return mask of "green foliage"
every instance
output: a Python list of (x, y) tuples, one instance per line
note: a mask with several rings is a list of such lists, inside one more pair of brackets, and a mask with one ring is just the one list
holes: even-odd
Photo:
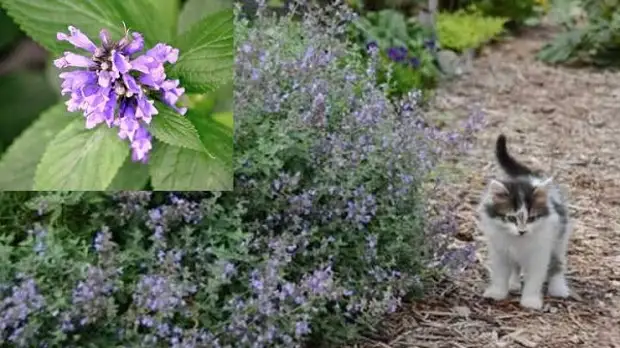
[[(545, 62), (553, 64), (562, 63), (583, 63), (604, 66), (618, 66), (618, 54), (620, 54), (620, 9), (618, 1), (605, 1), (585, 0), (580, 3), (580, 7), (585, 11), (587, 17), (585, 23), (582, 19), (561, 17), (560, 19), (565, 31), (556, 36), (552, 42), (543, 47), (538, 54), (538, 58)], [(556, 14), (561, 9), (569, 10), (577, 4), (572, 1), (564, 0), (553, 3)]]
[(189, 29), (197, 22), (208, 15), (219, 11), (231, 8), (231, 2), (228, 0), (212, 0), (208, 1), (202, 0), (190, 0), (185, 3), (179, 16), (178, 25), (178, 33), (182, 33)]
[(147, 46), (152, 46), (159, 41), (167, 41), (171, 39), (172, 28), (156, 19), (160, 18), (157, 11), (158, 7), (152, 5), (152, 0), (134, 0), (130, 1), (114, 0), (1, 0), (2, 5), (6, 8), (8, 13), (28, 35), (55, 55), (58, 55), (72, 47), (67, 43), (56, 40), (56, 32), (65, 32), (70, 24), (77, 27), (90, 37), (98, 37), (99, 31), (103, 28), (107, 28), (114, 37), (120, 37), (123, 33), (123, 23), (133, 30), (143, 32)]
[(59, 104), (46, 111), (27, 129), (14, 141), (4, 154), (0, 163), (0, 190), (28, 191), (33, 189), (34, 179), (37, 166), (48, 145), (56, 136), (61, 131), (68, 125), (72, 118), (67, 115), (66, 109), (64, 104)]
[(233, 112), (215, 113), (209, 113), (203, 104), (196, 111), (190, 110), (186, 116), (197, 129), (203, 149), (199, 151), (165, 144), (160, 144), (154, 151), (150, 168), (152, 179), (152, 184), (155, 190), (187, 190), (226, 191), (231, 190), (233, 185), (232, 174), (232, 166), (233, 148), (232, 144), (233, 128)]
[(213, 13), (204, 17), (171, 43), (181, 51), (178, 63), (174, 65), (169, 73), (171, 77), (178, 76), (187, 92), (192, 93), (204, 93), (212, 91), (218, 87), (232, 81), (232, 69), (234, 61), (233, 54), (233, 13), (232, 8)]
[(470, 11), (460, 10), (455, 12), (440, 12), (437, 17), (436, 27), (439, 41), (442, 47), (461, 52), (471, 49), (476, 49), (487, 43), (502, 33), (507, 19), (503, 18), (488, 17), (483, 15), (477, 11)]
[(16, 38), (18, 38), (21, 34), (18, 27), (15, 24), (10, 17), (6, 14), (4, 10), (0, 6), (0, 33), (2, 33), (0, 36), (0, 50), (1, 50), (12, 44)]
[[(403, 13), (393, 10), (384, 10), (377, 12), (369, 12), (353, 23), (351, 32), (352, 36), (361, 48), (374, 41), (380, 50), (379, 83), (388, 82), (391, 97), (403, 95), (414, 89), (425, 91), (432, 90), (437, 84), (439, 72), (434, 62), (435, 58), (428, 46), (429, 41), (432, 36), (428, 29), (419, 24), (413, 19), (407, 19)], [(408, 54), (408, 59), (404, 62), (397, 62), (393, 64), (386, 51), (394, 47), (406, 47)], [(418, 63), (415, 67), (410, 63), (411, 58), (416, 58)]]
[(205, 151), (204, 145), (201, 141), (197, 130), (187, 117), (182, 116), (166, 107), (160, 103), (156, 103), (159, 113), (152, 121), (150, 129), (154, 137), (170, 145), (182, 147), (199, 151)]
[(106, 189), (110, 191), (125, 190), (143, 190), (149, 181), (149, 168), (141, 163), (133, 162), (129, 156), (123, 165), (117, 173), (112, 182)]
[(476, 0), (472, 2), (483, 14), (489, 16), (509, 19), (514, 25), (519, 26), (526, 24), (535, 24), (537, 23), (536, 19), (542, 14), (544, 6), (543, 7), (540, 0)]
[(10, 145), (17, 136), (37, 118), (45, 110), (54, 104), (58, 99), (58, 94), (47, 84), (43, 75), (35, 72), (26, 71), (22, 71), (0, 76), (0, 143), (6, 146)]
[(129, 154), (129, 150), (126, 144), (116, 136), (116, 131), (105, 126), (94, 129), (85, 129), (83, 118), (75, 118), (60, 132), (56, 135), (47, 147), (36, 170), (34, 185), (34, 190), (67, 190), (82, 191), (89, 190), (98, 191), (105, 190), (111, 182)]
[(215, 157), (210, 157), (206, 153), (169, 145), (162, 144), (154, 150), (152, 157), (152, 163), (150, 167), (153, 189), (163, 191), (177, 190), (194, 191), (230, 191), (233, 187), (233, 181), (229, 163), (225, 163), (222, 159)]

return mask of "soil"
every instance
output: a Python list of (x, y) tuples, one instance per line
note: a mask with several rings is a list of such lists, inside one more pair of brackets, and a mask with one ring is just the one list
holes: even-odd
[[(478, 248), (478, 261), (457, 277), (448, 279), (421, 302), (408, 305), (381, 324), (379, 339), (366, 340), (357, 347), (403, 348), (408, 347), (476, 347), (546, 347), (551, 348), (592, 347), (601, 348), (620, 347), (620, 72), (548, 66), (534, 58), (537, 50), (552, 38), (548, 30), (538, 29), (485, 50), (475, 62), (469, 74), (447, 84), (439, 90), (432, 112), (438, 116), (465, 119), (475, 105), (479, 105), (486, 117), (488, 124), (479, 135), (470, 153), (458, 161), (464, 173), (455, 183), (450, 196), (459, 199), (460, 238), (474, 240)], [(570, 197), (573, 232), (569, 255), (569, 281), (574, 296), (566, 300), (546, 297), (543, 311), (526, 310), (519, 307), (517, 295), (499, 303), (483, 299), (481, 295), (487, 283), (486, 250), (481, 234), (475, 227), (475, 209), (481, 192), (490, 178), (501, 174), (493, 155), (495, 141), (500, 132), (507, 135), (509, 149), (517, 158), (534, 168), (542, 170), (564, 186)]]

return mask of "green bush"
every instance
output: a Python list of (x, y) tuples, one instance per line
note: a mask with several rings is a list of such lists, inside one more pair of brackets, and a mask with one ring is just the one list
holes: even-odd
[(544, 10), (544, 4), (542, 4), (541, 0), (476, 0), (472, 2), (484, 15), (503, 18), (508, 18), (513, 25), (514, 26), (518, 27), (525, 24), (537, 23), (537, 18), (541, 15)]
[[(538, 54), (538, 58), (548, 63), (583, 63), (604, 66), (617, 66), (620, 52), (620, 9), (616, 1), (606, 1), (586, 0), (581, 2), (581, 6), (587, 15), (586, 22), (581, 19), (563, 17), (560, 21), (566, 31), (557, 36), (552, 42), (543, 47)], [(570, 7), (574, 5), (574, 2), (556, 1), (554, 12), (568, 12)]]
[(504, 30), (504, 25), (508, 19), (504, 18), (486, 17), (478, 11), (470, 11), (460, 10), (455, 12), (440, 12), (437, 17), (437, 33), (439, 41), (442, 47), (451, 49), (460, 52), (470, 49), (476, 49), (487, 43), (491, 40), (499, 36)]
[(387, 83), (389, 87), (389, 95), (397, 97), (402, 96), (413, 90), (420, 90), (426, 95), (436, 87), (440, 72), (435, 63), (434, 51), (435, 45), (432, 33), (412, 19), (407, 19), (403, 13), (393, 10), (384, 10), (377, 12), (368, 12), (353, 23), (351, 34), (360, 47), (366, 47), (370, 44), (376, 45), (379, 50), (380, 62), (378, 69), (378, 83)]

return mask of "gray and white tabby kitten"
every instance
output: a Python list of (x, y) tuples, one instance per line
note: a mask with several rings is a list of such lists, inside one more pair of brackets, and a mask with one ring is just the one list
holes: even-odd
[(567, 206), (559, 187), (553, 183), (552, 178), (545, 178), (517, 161), (507, 153), (506, 138), (503, 134), (498, 137), (496, 144), (496, 155), (498, 162), (509, 178), (502, 180), (491, 180), (479, 207), (479, 226), (487, 239), (491, 274), (491, 281), (483, 296), (497, 300), (505, 299), (509, 292), (518, 292), (521, 288), (520, 276), (523, 272), (523, 287), (520, 304), (524, 308), (541, 309), (543, 304), (542, 287), (544, 282), (548, 280), (548, 295), (556, 297), (566, 298), (571, 294), (565, 278), (567, 249), (570, 233)]

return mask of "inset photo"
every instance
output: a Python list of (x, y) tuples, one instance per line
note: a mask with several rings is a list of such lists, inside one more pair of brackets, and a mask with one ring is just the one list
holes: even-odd
[(233, 153), (233, 7), (230, 1), (176, 0), (89, 1), (37, 0), (2, 0), (0, 17), (0, 191), (91, 191), (117, 190), (190, 191), (229, 191), (233, 185), (232, 157)]

